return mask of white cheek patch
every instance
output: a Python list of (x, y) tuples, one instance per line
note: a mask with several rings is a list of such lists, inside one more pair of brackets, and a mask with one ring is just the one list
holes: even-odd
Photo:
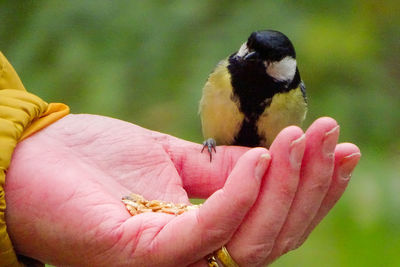
[(291, 81), (294, 77), (296, 70), (296, 61), (293, 57), (288, 56), (277, 62), (272, 62), (270, 63), (264, 62), (266, 69), (267, 74), (279, 81)]
[(247, 42), (246, 42), (242, 44), (239, 50), (236, 55), (240, 57), (242, 57), (246, 55), (249, 51), (247, 46)]

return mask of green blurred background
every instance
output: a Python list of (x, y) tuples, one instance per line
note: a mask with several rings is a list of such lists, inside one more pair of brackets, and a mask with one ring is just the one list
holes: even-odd
[(400, 1), (348, 0), (322, 1), (158, 1), (0, 1), (0, 48), (16, 68), (28, 90), (51, 102), (63, 102), (68, 104), (74, 113), (95, 113), (129, 121), (151, 129), (167, 133), (196, 142), (202, 142), (200, 122), (196, 111), (202, 87), (216, 63), (236, 50), (252, 31), (262, 29), (275, 29), (286, 33), (295, 44), (300, 71), (307, 86), (310, 108), (305, 127), (320, 116), (331, 116), (341, 124), (341, 142), (353, 142), (361, 148), (363, 157), (343, 198), (301, 248), (281, 258), (272, 266), (400, 266), (400, 37)]

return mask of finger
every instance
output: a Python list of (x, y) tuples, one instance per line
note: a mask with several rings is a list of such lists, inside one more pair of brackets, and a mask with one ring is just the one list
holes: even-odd
[(238, 160), (249, 148), (236, 146), (217, 146), (217, 153), (212, 156), (212, 161), (203, 158), (203, 156), (197, 151), (189, 152), (186, 156), (182, 158), (181, 165), (177, 166), (174, 162), (176, 168), (180, 167), (179, 172), (182, 180), (183, 186), (190, 198), (207, 198), (218, 189), (222, 188), (227, 178)]
[[(190, 211), (173, 219), (167, 224), (154, 236), (153, 240), (147, 247), (154, 248), (158, 248), (157, 254), (159, 258), (169, 259), (177, 266), (182, 266), (190, 262), (196, 262), (223, 245), (229, 240), (257, 198), (262, 178), (269, 164), (270, 157), (261, 155), (269, 155), (267, 150), (263, 148), (256, 148), (247, 152), (240, 158), (226, 182), (223, 188), (215, 192), (203, 205), (200, 209)], [(170, 245), (173, 239), (174, 244)]]
[(306, 239), (311, 232), (327, 214), (333, 207), (340, 198), (344, 192), (346, 188), (351, 177), (351, 173), (352, 173), (357, 164), (360, 159), (361, 155), (360, 151), (358, 147), (352, 144), (347, 143), (337, 145), (335, 152), (335, 168), (332, 181), (328, 191), (315, 217), (304, 233), (298, 244), (299, 247)]
[(202, 145), (155, 132), (151, 133), (157, 142), (161, 143), (173, 162), (182, 180), (183, 186), (190, 198), (207, 198), (218, 189), (222, 188), (229, 174), (237, 161), (249, 148), (237, 146), (216, 146), (216, 153), (213, 152), (211, 163), (210, 158), (208, 153), (201, 153)]
[(297, 189), (299, 178), (300, 167), (305, 147), (305, 136), (300, 128), (296, 127), (288, 127), (281, 132), (273, 143), (270, 150), (272, 157), (271, 165), (264, 179), (260, 192), (259, 197), (244, 221), (239, 228), (231, 240), (226, 246), (233, 258), (237, 261), (240, 266), (257, 266), (265, 262), (269, 252), (272, 248), (275, 240), (279, 233), (284, 223)]
[(302, 164), (301, 177), (296, 195), (285, 223), (276, 241), (273, 249), (268, 259), (269, 263), (279, 256), (296, 247), (300, 239), (315, 216), (328, 189), (331, 181), (334, 164), (334, 152), (339, 134), (339, 128), (335, 120), (328, 118), (320, 118), (313, 123), (306, 132), (306, 147)]

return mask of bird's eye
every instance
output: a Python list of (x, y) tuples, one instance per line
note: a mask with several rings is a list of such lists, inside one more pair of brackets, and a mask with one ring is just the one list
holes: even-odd
[(249, 47), (253, 47), (254, 41), (254, 39), (250, 38), (247, 42), (247, 46)]

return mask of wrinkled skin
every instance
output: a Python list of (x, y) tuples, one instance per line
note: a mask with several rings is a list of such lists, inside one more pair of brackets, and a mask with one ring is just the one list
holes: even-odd
[[(56, 265), (91, 266), (206, 266), (205, 256), (224, 244), (240, 266), (262, 266), (271, 262), (283, 254), (301, 245), (313, 229), (335, 204), (347, 186), (351, 172), (360, 158), (359, 149), (353, 144), (336, 144), (339, 133), (336, 122), (329, 118), (322, 118), (314, 122), (307, 131), (305, 136), (300, 128), (291, 126), (283, 130), (269, 149), (219, 146), (211, 164), (207, 153), (200, 154), (202, 146), (114, 119), (91, 115), (69, 115), (22, 142), (17, 146), (6, 178), (7, 223), (9, 232), (17, 252)], [(202, 207), (179, 216), (157, 213), (148, 213), (131, 217), (121, 202), (121, 197), (131, 192), (141, 194), (146, 198), (188, 203), (188, 197), (199, 197), (208, 198)], [(270, 153), (272, 160), (260, 155)]]

